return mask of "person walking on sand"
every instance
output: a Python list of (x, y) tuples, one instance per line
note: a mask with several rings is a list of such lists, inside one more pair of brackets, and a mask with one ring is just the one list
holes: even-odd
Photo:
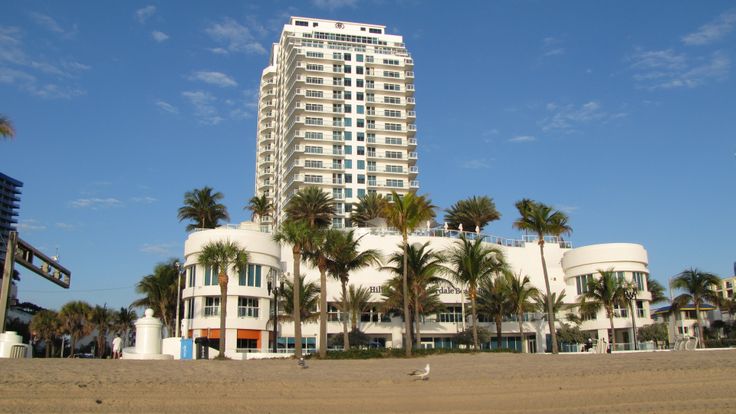
[(122, 340), (119, 334), (117, 334), (115, 338), (114, 338), (112, 342), (113, 352), (113, 359), (119, 359), (121, 356)]

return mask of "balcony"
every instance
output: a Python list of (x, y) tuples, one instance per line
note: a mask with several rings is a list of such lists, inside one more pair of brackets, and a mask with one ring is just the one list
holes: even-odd
[(414, 78), (414, 72), (412, 71), (406, 71), (405, 73), (405, 77), (408, 78)]
[(408, 130), (411, 131), (416, 131), (416, 125), (414, 124), (408, 124), (407, 127)]
[(406, 103), (414, 105), (416, 103), (416, 99), (413, 97), (407, 97), (406, 99)]
[(417, 144), (417, 139), (415, 138), (408, 138), (407, 141), (408, 145), (411, 146), (416, 146)]
[(419, 170), (417, 166), (413, 166), (409, 167), (409, 173), (412, 174), (418, 174), (419, 172)]
[(408, 154), (409, 159), (414, 159), (415, 161), (418, 157), (418, 156), (417, 152), (409, 152), (409, 156)]
[(413, 84), (406, 84), (406, 90), (409, 91), (414, 91), (415, 89), (415, 85)]
[(409, 58), (405, 58), (404, 61), (405, 65), (412, 65), (413, 67), (413, 59)]
[(416, 112), (412, 110), (406, 112), (407, 117), (412, 118), (416, 118)]

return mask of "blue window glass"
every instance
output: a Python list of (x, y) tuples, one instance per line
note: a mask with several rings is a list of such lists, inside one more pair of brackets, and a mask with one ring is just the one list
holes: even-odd
[(344, 163), (345, 169), (351, 169), (352, 167), (352, 160), (345, 160)]
[(356, 112), (359, 114), (364, 114), (364, 105), (357, 105), (356, 108)]
[(352, 140), (352, 132), (350, 131), (345, 131), (343, 137), (345, 141), (349, 141)]
[(352, 126), (352, 119), (350, 118), (345, 118), (344, 121), (344, 126), (348, 127)]
[(365, 189), (358, 189), (357, 193), (358, 197), (361, 197), (365, 196)]
[(362, 170), (366, 169), (365, 168), (365, 161), (363, 160), (357, 160), (357, 169)]
[(351, 198), (352, 196), (352, 189), (350, 188), (346, 188), (345, 191), (345, 197), (347, 198)]
[(351, 155), (352, 153), (352, 146), (348, 145), (345, 145), (344, 148), (344, 153), (347, 155)]

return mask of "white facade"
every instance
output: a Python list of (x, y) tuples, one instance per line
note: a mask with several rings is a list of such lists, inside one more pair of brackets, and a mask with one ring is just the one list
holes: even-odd
[(284, 207), (292, 195), (305, 185), (318, 185), (333, 196), (337, 203), (333, 227), (349, 226), (349, 211), (360, 195), (371, 192), (388, 193), (392, 190), (402, 194), (418, 187), (413, 61), (405, 47), (401, 36), (386, 34), (384, 26), (308, 18), (291, 17), (289, 24), (285, 25), (278, 43), (273, 44), (268, 67), (263, 70), (261, 81), (256, 149), (256, 172), (255, 195), (265, 194), (275, 206), (275, 216), (281, 219)]
[[(251, 266), (260, 266), (260, 283), (255, 286), (242, 286), (256, 283), (255, 268), (251, 279), (230, 272), (226, 335), (229, 352), (264, 352), (270, 349), (270, 318), (272, 297), (268, 296), (267, 281), (271, 270), (290, 278), (293, 266), (291, 248), (273, 243), (271, 233), (259, 231), (258, 224), (244, 223), (239, 225), (191, 233), (185, 245), (187, 280), (183, 295), (187, 332), (191, 336), (219, 337), (219, 317), (212, 311), (212, 300), (220, 294), (215, 275), (208, 283), (205, 268), (196, 264), (200, 248), (209, 241), (232, 240), (249, 252)], [(620, 243), (595, 245), (571, 249), (568, 242), (549, 240), (544, 247), (552, 292), (566, 292), (565, 301), (572, 305), (578, 302), (577, 282), (581, 276), (612, 268), (623, 273), (625, 279), (631, 281), (635, 274), (647, 274), (647, 252), (641, 245)], [(378, 346), (402, 347), (403, 323), (400, 318), (385, 318), (377, 306), (382, 300), (380, 286), (391, 277), (390, 273), (374, 268), (370, 268), (350, 274), (350, 283), (372, 289), (375, 309), (363, 315), (359, 328), (374, 339)], [(460, 291), (448, 286), (440, 296), (449, 310), (440, 315), (428, 315), (420, 325), (423, 346), (432, 347), (448, 346), (452, 337), (471, 323), (468, 308)], [(500, 247), (514, 272), (528, 275), (535, 286), (544, 292), (544, 282), (538, 244), (533, 238), (513, 240), (484, 236), (486, 241)], [(401, 239), (398, 234), (384, 229), (357, 228), (356, 236), (365, 235), (361, 240), (360, 249), (377, 249), (386, 257), (398, 250)], [(545, 352), (548, 326), (539, 314), (530, 314), (524, 325), (525, 337), (532, 351)], [(459, 232), (438, 230), (419, 232), (409, 238), (411, 243), (430, 243), (430, 248), (439, 251), (450, 249), (457, 240)], [(632, 321), (627, 309), (615, 318), (617, 342), (623, 344), (618, 349), (630, 349)], [(595, 317), (584, 321), (580, 327), (600, 338), (608, 338), (609, 321), (602, 309)], [(639, 311), (636, 316), (637, 327), (652, 323), (649, 311), (650, 294), (643, 285), (637, 297)], [(509, 320), (503, 323), (504, 344), (519, 348), (518, 322)], [(318, 346), (318, 323), (306, 323), (302, 330), (309, 349)], [(331, 306), (339, 300), (340, 286), (336, 280), (328, 279), (328, 301)], [(279, 324), (279, 337), (284, 342), (293, 341), (293, 324)], [(302, 272), (309, 281), (319, 281), (319, 272), (302, 262)], [(341, 334), (343, 325), (337, 321), (330, 321), (327, 334)], [(237, 305), (257, 302), (257, 314), (247, 312), (247, 307)], [(480, 323), (495, 333), (495, 325)], [(476, 237), (474, 233), (465, 233), (469, 237)], [(564, 320), (564, 311), (558, 317)], [(489, 346), (495, 346), (494, 338)]]

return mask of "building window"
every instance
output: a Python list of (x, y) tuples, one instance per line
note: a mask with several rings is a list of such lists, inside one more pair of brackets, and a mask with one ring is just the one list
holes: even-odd
[(366, 196), (365, 195), (365, 189), (359, 189), (358, 188), (357, 193), (358, 198)]
[(238, 338), (237, 341), (237, 345), (236, 345), (238, 350), (244, 350), (248, 352), (257, 352), (259, 351), (257, 347), (257, 339), (244, 339)]
[(395, 145), (402, 145), (403, 142), (401, 138), (395, 137), (387, 137), (385, 138), (385, 142), (386, 144)]
[(324, 82), (322, 78), (314, 77), (307, 77), (306, 79), (306, 83), (313, 84), (323, 84)]
[(204, 284), (205, 286), (209, 286), (218, 285), (218, 270), (215, 266), (209, 267), (205, 267), (205, 271)]
[(639, 291), (644, 291), (647, 289), (645, 280), (646, 278), (646, 274), (642, 272), (633, 272), (633, 280), (637, 287)]
[(438, 322), (446, 322), (453, 323), (462, 322), (462, 306), (446, 306), (445, 310), (437, 315)]
[(204, 314), (205, 317), (211, 317), (219, 315), (220, 303), (220, 296), (209, 296), (205, 297)]
[(352, 138), (352, 132), (350, 131), (345, 131), (344, 136), (344, 140), (346, 141), (350, 141)]
[(259, 302), (257, 298), (247, 297), (238, 297), (238, 317), (244, 317), (259, 318)]
[[(357, 169), (362, 170), (366, 169), (365, 168), (365, 161), (363, 160), (357, 160)], [(360, 148), (362, 147), (359, 147), (359, 154), (360, 152)]]
[(394, 159), (402, 159), (403, 155), (402, 152), (390, 151), (386, 151), (385, 153), (385, 157), (387, 158)]
[(188, 273), (188, 284), (187, 282), (188, 287), (193, 287), (195, 286), (196, 278), (196, 265), (191, 265), (193, 266), (189, 266)]
[(588, 292), (588, 286), (589, 282), (593, 280), (593, 275), (591, 274), (586, 274), (588, 275), (583, 275), (575, 277), (577, 290), (577, 294), (580, 295), (585, 293)]
[[(239, 286), (257, 287), (261, 287), (261, 275), (262, 269), (261, 265), (248, 264), (247, 269), (243, 269), (239, 274)], [(318, 166), (321, 167), (323, 163), (319, 162)], [(309, 164), (314, 166), (316, 167), (318, 165)]]
[(306, 21), (301, 21), (297, 20), (296, 22), (295, 20), (295, 25), (298, 26), (303, 26), (308, 27), (308, 22)]
[(386, 182), (386, 186), (389, 187), (403, 188), (403, 180), (391, 179), (387, 179)]
[(309, 97), (323, 98), (323, 92), (321, 91), (307, 90), (306, 92), (306, 96)]
[(357, 135), (357, 141), (361, 142), (365, 141), (365, 134), (362, 132), (358, 132)]
[(385, 83), (384, 86), (384, 90), (393, 91), (399, 91), (401, 90), (401, 86), (399, 84), (395, 84)]

